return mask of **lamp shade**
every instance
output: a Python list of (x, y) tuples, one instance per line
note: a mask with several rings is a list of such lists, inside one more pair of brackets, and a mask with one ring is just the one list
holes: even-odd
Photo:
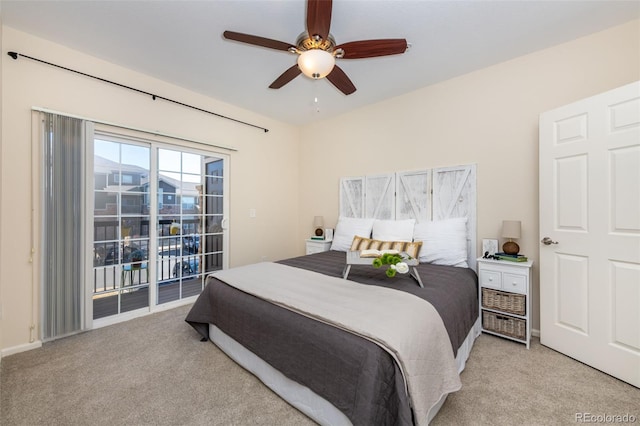
[(512, 239), (519, 239), (521, 235), (521, 221), (517, 221), (505, 220), (502, 225), (502, 237)]
[(297, 62), (302, 73), (308, 77), (315, 79), (325, 78), (333, 69), (335, 65), (335, 57), (330, 53), (321, 49), (310, 49), (312, 50), (303, 51), (299, 56)]

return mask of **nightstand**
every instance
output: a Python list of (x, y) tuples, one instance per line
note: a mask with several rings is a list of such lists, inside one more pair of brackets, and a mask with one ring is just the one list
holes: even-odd
[(307, 255), (326, 251), (330, 250), (331, 245), (332, 241), (305, 239), (306, 247), (306, 253)]
[(495, 260), (478, 258), (478, 265), (480, 314), (482, 323), (482, 331), (523, 343), (529, 350), (531, 330), (531, 278), (532, 261), (522, 262), (513, 262), (506, 260)]

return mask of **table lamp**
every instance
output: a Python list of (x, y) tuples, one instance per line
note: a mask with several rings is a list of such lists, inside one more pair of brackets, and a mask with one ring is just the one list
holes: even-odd
[(324, 232), (324, 228), (323, 230), (324, 225), (323, 216), (315, 216), (314, 219), (313, 225), (315, 229), (315, 233), (314, 231), (315, 236), (319, 237), (323, 236)]
[(515, 239), (519, 239), (521, 235), (521, 221), (504, 220), (502, 226), (502, 237), (508, 239), (503, 245), (502, 248), (503, 252), (507, 254), (514, 255), (518, 254), (519, 250), (519, 245), (515, 242), (511, 240)]

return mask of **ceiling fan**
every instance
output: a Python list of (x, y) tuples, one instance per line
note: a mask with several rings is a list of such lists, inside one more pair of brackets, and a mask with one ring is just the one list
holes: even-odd
[(342, 69), (335, 64), (335, 59), (355, 59), (377, 57), (404, 53), (408, 47), (406, 39), (378, 39), (355, 41), (336, 45), (335, 40), (329, 32), (332, 12), (332, 0), (307, 0), (307, 17), (306, 21), (307, 31), (302, 33), (298, 38), (295, 45), (288, 43), (258, 36), (230, 31), (226, 31), (222, 34), (226, 39), (263, 47), (290, 52), (298, 55), (297, 63), (288, 69), (272, 82), (269, 87), (273, 89), (279, 89), (302, 73), (313, 79), (320, 79), (325, 77), (337, 88), (346, 95), (354, 93), (356, 89), (353, 83)]

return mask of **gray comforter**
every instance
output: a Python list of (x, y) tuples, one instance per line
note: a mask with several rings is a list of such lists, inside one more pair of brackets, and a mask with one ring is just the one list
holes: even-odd
[[(401, 372), (390, 355), (373, 343), (342, 330), (297, 314), (237, 290), (213, 278), (209, 278), (205, 290), (195, 303), (186, 320), (205, 337), (208, 337), (208, 323), (213, 324), (291, 379), (305, 385), (340, 409), (355, 424), (410, 424), (414, 423)], [(477, 278), (473, 270), (423, 264), (418, 267), (425, 286), (423, 290), (409, 276), (397, 276), (392, 279), (386, 278), (383, 272), (368, 266), (353, 266), (349, 278), (367, 285), (378, 285), (404, 291), (429, 301), (442, 317), (455, 353), (478, 316), (477, 291)], [(286, 260), (281, 263), (334, 276), (341, 276), (345, 260), (345, 253), (331, 251)]]

